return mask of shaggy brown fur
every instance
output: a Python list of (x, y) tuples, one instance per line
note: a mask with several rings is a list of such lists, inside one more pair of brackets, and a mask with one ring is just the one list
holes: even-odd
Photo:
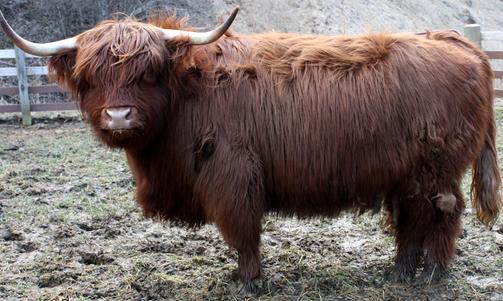
[[(248, 287), (260, 274), (259, 247), (262, 217), (268, 212), (304, 217), (335, 216), (347, 208), (371, 209), (383, 202), (394, 219), (397, 235), (396, 279), (408, 281), (414, 277), (420, 256), (424, 256), (424, 278), (430, 279), (444, 270), (454, 255), (456, 238), (460, 232), (460, 216), (465, 206), (459, 186), (463, 172), (474, 163), (473, 202), (480, 220), (489, 226), (495, 220), (501, 207), (499, 193), (500, 181), (494, 144), (495, 126), (492, 105), (493, 100), (492, 71), (484, 53), (453, 32), (438, 32), (421, 35), (403, 34), (375, 34), (335, 37), (273, 33), (254, 35), (229, 35), (210, 45), (192, 46), (185, 40), (162, 42), (154, 26), (129, 20), (105, 22), (79, 36), (79, 50), (53, 57), (49, 64), (57, 80), (74, 92), (98, 137), (109, 146), (124, 148), (137, 185), (137, 198), (147, 216), (158, 215), (165, 219), (193, 226), (214, 222), (228, 243), (239, 251), (239, 275)], [(103, 108), (132, 105), (140, 113), (143, 130), (116, 136), (100, 131), (100, 115)], [(180, 28), (183, 24), (172, 18), (152, 23), (165, 28)]]

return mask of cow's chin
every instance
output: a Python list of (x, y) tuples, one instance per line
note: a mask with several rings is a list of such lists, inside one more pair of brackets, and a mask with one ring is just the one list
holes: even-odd
[(98, 137), (103, 143), (112, 148), (129, 148), (137, 146), (139, 142), (139, 138), (142, 136), (141, 130), (137, 129), (110, 130), (100, 129), (96, 132)]

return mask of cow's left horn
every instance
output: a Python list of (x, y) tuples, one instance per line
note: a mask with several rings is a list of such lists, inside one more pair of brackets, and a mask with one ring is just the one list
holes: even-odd
[(166, 40), (172, 39), (181, 36), (188, 36), (191, 40), (191, 44), (196, 45), (208, 44), (215, 41), (219, 38), (226, 32), (233, 22), (240, 8), (236, 7), (233, 11), (228, 19), (222, 24), (216, 28), (210, 31), (206, 32), (194, 32), (178, 30), (166, 29), (162, 29), (163, 33), (163, 38)]
[(11, 27), (7, 22), (2, 12), (0, 10), (0, 24), (3, 30), (15, 45), (20, 48), (27, 53), (34, 55), (41, 56), (50, 56), (67, 51), (72, 50), (77, 48), (77, 41), (76, 37), (74, 37), (54, 42), (46, 43), (34, 43), (27, 40), (18, 35)]

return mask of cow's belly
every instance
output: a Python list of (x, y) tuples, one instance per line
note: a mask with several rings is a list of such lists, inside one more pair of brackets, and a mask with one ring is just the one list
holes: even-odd
[(399, 147), (385, 149), (378, 145), (372, 146), (369, 139), (364, 147), (350, 149), (337, 149), (332, 153), (324, 152), (329, 146), (319, 146), (320, 153), (312, 152), (311, 160), (293, 157), (293, 151), (287, 159), (275, 160), (276, 164), (272, 163), (270, 168), (265, 170), (266, 203), (269, 211), (289, 215), (296, 215), (302, 217), (317, 216), (334, 216), (344, 210), (352, 208), (372, 209), (379, 206), (383, 197), (407, 175), (414, 164), (419, 159), (417, 155), (412, 155), (405, 149), (412, 146), (404, 145), (405, 150)]

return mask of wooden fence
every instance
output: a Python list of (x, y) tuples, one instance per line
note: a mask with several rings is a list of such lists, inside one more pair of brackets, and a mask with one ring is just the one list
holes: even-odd
[(26, 58), (35, 58), (37, 57), (25, 53), (17, 47), (14, 49), (6, 49), (0, 50), (0, 59), (9, 60), (15, 59), (15, 63), (16, 67), (4, 67), (0, 68), (0, 77), (17, 77), (18, 86), (0, 87), (0, 96), (6, 95), (11, 96), (19, 95), (20, 104), (16, 104), (0, 105), (0, 113), (13, 113), (22, 112), (22, 121), (24, 125), (29, 125), (32, 123), (31, 118), (31, 112), (42, 111), (56, 111), (75, 110), (78, 108), (75, 102), (52, 103), (36, 104), (31, 104), (29, 94), (63, 93), (62, 89), (55, 84), (43, 85), (30, 85), (28, 76), (35, 75), (47, 75), (48, 71), (47, 66), (26, 66)]
[[(481, 27), (477, 24), (470, 24), (464, 26), (464, 36), (477, 45), (477, 46), (482, 47), (482, 41), (500, 41), (503, 45), (503, 31), (481, 31)], [(490, 59), (495, 60), (503, 60), (503, 50), (501, 51), (486, 51)], [(496, 80), (497, 79), (503, 80), (503, 66), (502, 69), (494, 71)], [(495, 95), (499, 98), (503, 98), (503, 87), (495, 90)]]
[[(46, 66), (40, 66), (34, 67), (30, 66), (26, 67), (26, 57), (30, 58), (35, 57), (25, 53), (16, 47), (15, 49), (8, 49), (0, 50), (0, 59), (15, 59), (16, 63), (16, 67), (6, 67), (0, 68), (0, 77), (17, 77), (18, 82), (18, 86), (8, 87), (0, 87), (0, 96), (5, 95), (13, 96), (18, 94), (20, 99), (20, 104), (0, 105), (0, 113), (12, 113), (21, 112), (24, 125), (31, 125), (31, 112), (38, 111), (54, 111), (75, 110), (78, 108), (75, 102), (54, 103), (46, 104), (31, 104), (29, 94), (61, 93), (63, 92), (56, 84), (33, 86), (29, 84), (28, 75), (47, 75), (48, 71)], [(481, 31), (480, 25), (476, 24), (472, 24), (464, 26), (464, 35), (469, 39), (480, 47), (482, 46), (482, 41), (501, 41), (503, 44), (503, 31)], [(503, 51), (486, 51), (490, 58), (494, 60), (503, 60)], [(495, 78), (503, 80), (503, 70), (495, 70)], [(496, 89), (495, 92), (496, 97), (503, 98), (503, 89)]]

